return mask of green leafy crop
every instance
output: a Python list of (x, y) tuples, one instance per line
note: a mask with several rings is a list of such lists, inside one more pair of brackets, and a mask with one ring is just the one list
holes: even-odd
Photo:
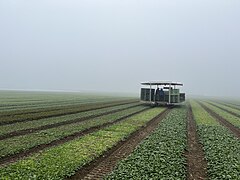
[[(45, 150), (32, 156), (9, 165), (5, 167), (0, 167), (0, 179), (37, 179), (41, 180), (46, 179), (62, 179), (65, 177), (73, 175), (74, 173), (84, 165), (100, 155), (105, 151), (112, 147), (118, 142), (125, 138), (141, 126), (145, 126), (146, 122), (150, 120), (164, 110), (163, 108), (154, 108), (128, 118), (118, 123), (98, 131), (66, 143), (62, 145)], [(119, 131), (121, 127), (123, 130)]]
[(240, 128), (240, 118), (233, 115), (227, 112), (220, 109), (219, 108), (205, 102), (203, 102), (203, 104), (216, 113), (220, 116), (227, 120), (228, 121), (235, 126), (239, 128)]
[(166, 117), (159, 125), (156, 130), (139, 145), (130, 156), (120, 162), (114, 171), (108, 175), (105, 179), (147, 179), (186, 179), (186, 170), (185, 168), (186, 160), (183, 154), (186, 147), (186, 109), (184, 108), (172, 110)]
[(197, 127), (200, 141), (203, 145), (204, 150), (207, 162), (207, 170), (209, 179), (239, 179), (240, 175), (240, 140), (233, 136), (229, 130), (219, 124), (211, 123), (213, 120), (210, 115), (206, 115), (207, 112), (201, 107), (196, 105), (196, 102), (192, 101), (191, 103), (193, 111), (194, 117), (197, 123)]

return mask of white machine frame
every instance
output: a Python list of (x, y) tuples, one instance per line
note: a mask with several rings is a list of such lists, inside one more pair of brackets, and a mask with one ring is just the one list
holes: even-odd
[[(146, 82), (142, 82), (141, 85), (141, 86), (145, 85), (143, 86), (149, 86), (150, 88), (150, 97), (148, 103), (153, 104), (155, 104), (155, 98), (153, 102), (152, 100), (152, 96), (151, 91), (153, 89), (152, 86), (158, 86), (156, 87), (161, 86), (168, 87), (169, 98), (168, 103), (165, 102), (162, 104), (167, 105), (175, 105), (182, 104), (182, 102), (180, 103), (171, 103), (171, 93), (170, 89), (173, 87), (175, 90), (176, 88), (176, 86), (183, 86), (183, 83), (179, 82), (163, 81), (150, 81)], [(148, 101), (140, 101), (145, 103)]]

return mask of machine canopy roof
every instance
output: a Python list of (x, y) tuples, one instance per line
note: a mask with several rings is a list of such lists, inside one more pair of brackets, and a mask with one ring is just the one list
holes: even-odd
[(175, 82), (165, 81), (149, 81), (147, 82), (143, 82), (140, 84), (145, 85), (166, 85), (164, 86), (169, 85), (174, 85), (183, 86), (183, 84), (179, 82)]

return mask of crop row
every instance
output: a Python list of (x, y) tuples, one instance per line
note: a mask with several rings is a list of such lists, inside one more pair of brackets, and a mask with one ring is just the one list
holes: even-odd
[(218, 122), (206, 111), (204, 109), (200, 104), (195, 101), (191, 100), (190, 102), (192, 109), (192, 110), (194, 114), (193, 114), (195, 118), (196, 123), (199, 125), (203, 125), (216, 126), (216, 125), (220, 126), (219, 122)]
[(141, 106), (137, 106), (139, 107), (130, 108), (126, 110), (103, 116), (87, 120), (87, 121), (80, 122), (66, 125), (54, 128), (43, 130), (33, 133), (15, 137), (9, 139), (1, 140), (0, 143), (0, 157), (8, 156), (31, 148), (42, 144), (46, 144), (58, 139), (60, 139), (78, 132), (94, 127), (102, 125), (106, 123), (113, 122), (121, 118), (123, 118), (133, 113), (135, 113), (147, 108), (148, 107)]
[[(102, 101), (92, 100), (94, 101), (90, 101), (74, 102), (75, 101), (69, 102), (55, 102), (53, 105), (50, 103), (32, 106), (33, 107), (19, 107), (13, 108), (10, 110), (5, 111), (1, 110), (0, 117), (7, 116), (12, 116), (20, 114), (29, 113), (35, 113), (44, 111), (48, 111), (59, 110), (67, 108), (75, 108), (83, 105), (87, 105), (105, 103), (123, 102), (127, 102), (129, 100), (100, 100)], [(130, 98), (129, 101), (131, 101)]]
[(224, 100), (223, 102), (227, 104), (230, 104), (237, 107), (240, 107), (240, 99), (235, 99), (237, 100)]
[(237, 104), (230, 101), (231, 102), (227, 101), (221, 101), (217, 100), (219, 101), (214, 101), (216, 102), (223, 105), (230, 107), (234, 109), (240, 110), (240, 104)]
[(210, 101), (206, 101), (209, 103), (219, 107), (233, 113), (240, 115), (240, 108), (239, 110), (228, 106), (223, 104), (218, 103)]
[(35, 102), (30, 103), (32, 104), (17, 105), (6, 106), (2, 105), (0, 108), (0, 110), (6, 114), (9, 113), (14, 112), (12, 113), (22, 110), (32, 110), (44, 108), (49, 107), (47, 108), (54, 107), (58, 107), (72, 105), (77, 105), (89, 103), (102, 102), (111, 101), (109, 100), (93, 100), (77, 101), (74, 100), (70, 101), (53, 101), (47, 102), (49, 101), (35, 103)]
[(205, 102), (202, 102), (204, 105), (213, 111), (217, 114), (222, 117), (235, 126), (239, 128), (240, 128), (240, 118), (233, 115), (227, 112), (220, 109), (215, 106), (212, 105)]
[(240, 110), (240, 105), (238, 105), (227, 103), (222, 103), (227, 106), (235, 109)]
[[(62, 97), (52, 98), (51, 96), (49, 99), (47, 95), (44, 99), (37, 99), (39, 98), (30, 99), (22, 97), (20, 98), (10, 98), (6, 99), (2, 98), (2, 100), (0, 104), (0, 107), (4, 107), (25, 106), (43, 104), (49, 103), (53, 103), (60, 102), (58, 103), (64, 102), (68, 102), (75, 101), (82, 102), (90, 100), (99, 100), (108, 99), (108, 98), (99, 96), (100, 97), (84, 97), (84, 96), (80, 98), (60, 98)], [(115, 98), (109, 98), (109, 99), (113, 99)]]
[(119, 163), (114, 171), (104, 178), (107, 179), (167, 179), (186, 179), (186, 170), (185, 166), (186, 162), (186, 159), (183, 154), (186, 147), (187, 138), (186, 135), (186, 127), (187, 117), (186, 108), (179, 108), (171, 111), (163, 120), (159, 125), (156, 130), (139, 145), (130, 156), (123, 160)]
[(36, 120), (24, 122), (22, 122), (6, 125), (0, 126), (0, 135), (4, 135), (16, 131), (29, 129), (43, 127), (41, 126), (52, 125), (58, 123), (68, 122), (92, 117), (93, 116), (97, 116), (105, 113), (109, 113), (114, 112), (118, 110), (124, 110), (124, 109), (139, 105), (141, 104), (137, 103), (130, 103), (132, 104), (127, 104), (109, 107), (104, 108), (100, 109), (87, 111), (74, 114), (67, 115), (54, 117), (41, 119), (42, 120)]
[(206, 111), (198, 104), (194, 101), (191, 101), (192, 110), (193, 110), (194, 119), (196, 120), (197, 124), (198, 133), (200, 138), (200, 141), (203, 145), (204, 152), (207, 160), (207, 170), (209, 179), (238, 179), (240, 176), (240, 156), (239, 158), (240, 141), (229, 132), (229, 130), (222, 126), (213, 119), (213, 117), (206, 113)]
[(102, 98), (104, 99), (91, 99), (78, 101), (76, 100), (55, 101), (47, 101), (36, 103), (32, 102), (31, 104), (21, 105), (16, 105), (6, 106), (0, 107), (0, 109), (2, 112), (2, 114), (13, 114), (18, 113), (22, 111), (30, 111), (30, 112), (35, 110), (35, 111), (39, 109), (39, 110), (49, 108), (58, 108), (76, 105), (88, 104), (93, 103), (101, 103), (114, 101), (127, 100), (125, 99), (109, 99), (111, 98), (106, 99)]
[(21, 114), (17, 115), (8, 116), (4, 117), (1, 118), (0, 123), (12, 123), (20, 121), (24, 121), (31, 120), (40, 119), (49, 117), (58, 116), (64, 115), (77, 113), (90, 110), (99, 108), (108, 107), (116, 105), (118, 105), (126, 103), (131, 103), (131, 101), (116, 101), (118, 102), (114, 102), (98, 103), (88, 104), (71, 107), (63, 107), (60, 109), (53, 109), (49, 110), (49, 109), (43, 111), (37, 112), (28, 113), (23, 111)]
[(47, 92), (41, 93), (33, 92), (35, 93), (29, 92), (25, 92), (21, 93), (17, 92), (9, 92), (11, 93), (1, 91), (0, 94), (0, 98), (3, 99), (3, 103), (8, 102), (20, 102), (24, 103), (26, 99), (26, 103), (28, 101), (46, 101), (69, 100), (74, 100), (72, 99), (79, 100), (91, 99), (110, 98), (114, 98), (110, 96), (99, 95), (95, 94), (77, 93), (55, 93)]
[(45, 105), (53, 105), (63, 103), (72, 103), (70, 102), (76, 103), (92, 101), (104, 100), (104, 98), (99, 98), (97, 99), (84, 99), (78, 100), (72, 99), (60, 100), (62, 99), (56, 100), (50, 100), (52, 99), (46, 100), (48, 99), (44, 100), (17, 100), (13, 99), (12, 102), (10, 101), (1, 102), (0, 107), (1, 109), (14, 108), (18, 108), (31, 107)]
[(98, 131), (82, 137), (78, 139), (73, 140), (62, 145), (45, 150), (40, 153), (19, 161), (9, 165), (5, 167), (0, 168), (0, 179), (62, 179), (65, 177), (72, 175), (83, 166), (102, 154), (107, 150), (112, 147), (118, 142), (129, 136), (130, 134), (138, 129), (151, 119), (164, 110), (159, 108), (154, 108), (139, 114), (126, 119), (118, 123)]

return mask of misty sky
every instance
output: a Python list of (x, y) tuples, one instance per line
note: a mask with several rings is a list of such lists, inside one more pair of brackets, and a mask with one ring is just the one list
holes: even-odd
[(0, 0), (0, 89), (28, 89), (73, 90), (106, 91), (139, 93), (139, 82), (150, 80), (167, 80), (180, 81), (184, 83), (184, 91), (189, 94), (220, 96), (239, 96), (240, 80), (240, 0), (234, 0)]

